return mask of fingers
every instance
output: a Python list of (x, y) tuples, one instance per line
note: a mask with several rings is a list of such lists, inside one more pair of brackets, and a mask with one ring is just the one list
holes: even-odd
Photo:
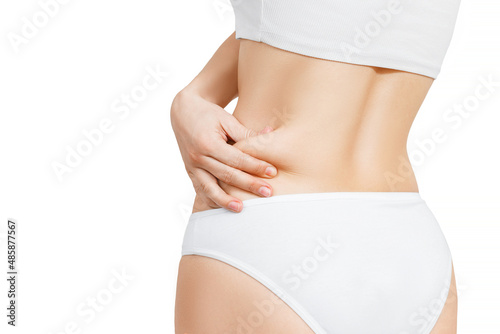
[[(261, 135), (266, 134), (273, 131), (275, 129), (271, 128), (273, 127), (267, 126), (266, 127), (257, 133), (251, 130), (250, 131), (250, 137), (256, 134), (257, 135)], [(231, 145), (235, 144), (236, 142), (228, 135), (229, 138), (228, 139), (227, 143)]]
[(226, 113), (224, 118), (221, 119), (220, 123), (223, 129), (230, 139), (236, 142), (261, 134), (265, 134), (274, 130), (271, 126), (267, 126), (259, 132), (253, 130), (246, 127), (242, 124), (232, 115)]
[(257, 176), (269, 178), (277, 175), (277, 169), (272, 165), (243, 152), (235, 147), (224, 143), (218, 146), (214, 149), (210, 151), (209, 156), (228, 166), (248, 173)]
[(258, 135), (259, 133), (242, 125), (234, 116), (228, 114), (225, 118), (221, 120), (221, 125), (223, 129), (226, 133), (233, 141), (237, 142), (245, 139), (251, 137)]
[[(274, 177), (277, 173), (276, 167), (264, 161), (258, 159), (237, 149), (231, 145), (223, 144), (225, 145), (218, 145), (217, 149), (211, 151), (210, 156), (229, 166), (257, 176), (269, 178), (270, 177)], [(232, 115), (228, 115), (220, 123), (223, 129), (229, 138), (237, 142), (254, 136), (266, 134), (273, 131), (273, 127), (269, 126), (264, 127), (261, 131), (257, 132), (244, 126)]]
[(229, 195), (220, 188), (215, 177), (203, 169), (198, 168), (193, 172), (188, 174), (192, 181), (196, 193), (212, 208), (216, 208), (221, 207), (237, 213), (242, 211), (243, 205), (239, 199)]
[(260, 179), (238, 169), (233, 168), (218, 161), (212, 158), (207, 157), (204, 162), (204, 168), (219, 180), (225, 183), (260, 196), (269, 197), (272, 193), (272, 187), (266, 182)]

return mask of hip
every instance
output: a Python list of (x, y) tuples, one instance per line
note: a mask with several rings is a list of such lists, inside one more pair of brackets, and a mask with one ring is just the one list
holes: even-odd
[[(418, 192), (333, 192), (325, 193), (293, 194), (247, 200), (241, 213), (233, 213), (224, 209), (216, 209), (192, 214), (185, 232), (181, 255), (200, 255), (217, 259), (237, 268), (258, 280), (276, 294), (301, 316), (316, 333), (345, 332), (367, 333), (366, 324), (380, 327), (370, 328), (370, 332), (385, 333), (391, 332), (426, 333), (436, 322), (446, 299), (451, 277), (452, 259), (450, 250), (438, 222)], [(433, 304), (432, 314), (422, 323), (415, 321), (415, 313)], [(364, 322), (355, 323), (346, 320), (359, 313)]]

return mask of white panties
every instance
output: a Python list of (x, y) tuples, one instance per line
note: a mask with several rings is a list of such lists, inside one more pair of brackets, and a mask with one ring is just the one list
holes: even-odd
[(257, 198), (243, 201), (244, 208), (241, 213), (234, 213), (222, 208), (192, 213), (183, 240), (182, 255), (196, 254), (217, 259), (237, 268), (260, 282), (286, 303), (318, 334), (429, 334), (434, 326), (446, 301), (451, 281), (452, 259), (448, 245), (437, 221), (425, 202), (417, 192), (332, 192), (279, 195), (268, 198)]

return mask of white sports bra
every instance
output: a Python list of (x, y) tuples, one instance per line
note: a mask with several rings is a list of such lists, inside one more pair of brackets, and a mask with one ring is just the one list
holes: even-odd
[(231, 0), (235, 15), (236, 38), (262, 42), (281, 49), (312, 57), (349, 63), (396, 69), (436, 78), (440, 71), (442, 63), (452, 37), (458, 11), (461, 0), (302, 0)]

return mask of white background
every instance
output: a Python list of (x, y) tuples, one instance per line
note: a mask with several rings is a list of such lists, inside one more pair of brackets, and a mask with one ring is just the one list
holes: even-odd
[[(186, 174), (169, 121), (169, 109), (173, 96), (198, 73), (220, 45), (234, 30), (234, 16), (227, 0), (162, 1), (158, 0), (124, 1), (71, 0), (59, 6), (58, 11), (24, 43), (15, 48), (11, 41), (13, 34), (22, 35), (25, 18), (32, 22), (42, 9), (39, 2), (32, 0), (1, 1), (0, 8), (0, 157), (0, 258), (2, 270), (0, 288), (0, 333), (65, 333), (65, 328), (75, 322), (82, 333), (173, 333), (174, 302), (177, 270), (182, 239), (194, 196), (190, 181)], [(447, 109), (473, 100), (481, 77), (500, 82), (500, 2), (485, 0), (463, 0), (454, 37), (440, 74), (418, 115), (411, 132), (408, 148), (416, 157), (425, 157), (414, 166), (422, 196), (436, 215), (452, 251), (459, 293), (459, 334), (500, 333), (500, 196), (499, 192), (500, 86), (454, 129), (442, 119)], [(11, 329), (6, 324), (6, 218), (16, 218), (19, 225), (18, 284), (18, 327)], [(67, 147), (76, 148), (85, 138), (82, 132), (97, 128), (103, 119), (110, 119), (115, 126), (82, 162), (59, 180), (51, 165), (55, 162), (66, 163)], [(140, 88), (148, 67), (169, 73), (126, 117), (113, 111), (122, 96)], [(415, 142), (430, 139), (435, 128), (442, 128), (447, 139), (425, 154)], [(89, 313), (83, 317), (77, 309), (88, 310), (87, 301), (96, 297), (107, 303), (89, 322)], [(119, 292), (109, 292), (108, 283), (113, 283), (114, 271), (133, 276)]]

